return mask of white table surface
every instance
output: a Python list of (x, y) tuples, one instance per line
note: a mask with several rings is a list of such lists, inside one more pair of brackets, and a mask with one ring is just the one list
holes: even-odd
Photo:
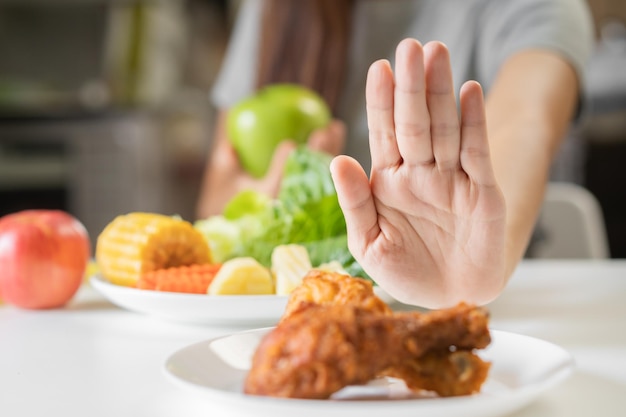
[[(74, 416), (233, 416), (232, 410), (221, 410), (173, 384), (162, 369), (166, 358), (177, 350), (196, 342), (241, 330), (174, 323), (123, 310), (106, 301), (86, 284), (66, 309), (46, 311), (25, 311), (4, 305), (0, 305), (0, 415), (9, 417)], [(626, 416), (626, 260), (607, 261), (523, 261), (502, 297), (490, 305), (492, 328), (534, 336), (560, 345), (573, 354), (578, 366), (571, 377), (513, 416), (531, 417)]]

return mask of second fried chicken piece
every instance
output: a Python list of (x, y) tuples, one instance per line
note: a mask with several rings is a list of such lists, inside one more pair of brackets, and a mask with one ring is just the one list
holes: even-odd
[(281, 320), (285, 319), (302, 307), (311, 304), (333, 304), (357, 306), (363, 309), (382, 314), (391, 314), (391, 308), (375, 294), (372, 282), (367, 280), (339, 273), (313, 269), (307, 273), (300, 285), (293, 290), (289, 297), (286, 308)]
[(244, 384), (244, 391), (249, 394), (283, 397), (324, 399), (345, 386), (364, 384), (378, 376), (384, 371), (420, 357), (429, 351), (447, 351), (452, 345), (461, 350), (487, 347), (490, 342), (487, 311), (464, 303), (453, 308), (424, 314), (414, 312), (385, 315), (358, 307), (342, 305), (310, 305), (297, 311), (281, 323), (262, 340), (254, 355), (251, 369)]

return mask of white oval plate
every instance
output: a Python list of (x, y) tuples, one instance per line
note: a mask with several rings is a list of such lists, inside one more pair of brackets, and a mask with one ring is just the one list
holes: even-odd
[[(229, 326), (242, 326), (251, 327), (268, 326), (276, 324), (284, 312), (287, 302), (287, 296), (268, 295), (223, 295), (217, 296), (155, 291), (139, 289), (112, 284), (97, 274), (90, 278), (90, 284), (107, 299), (114, 304), (128, 310), (149, 315), (166, 320), (197, 324), (205, 324)], [(378, 287), (374, 287), (376, 294), (387, 303), (392, 303), (394, 299)]]
[(480, 354), (492, 363), (489, 376), (480, 393), (470, 396), (443, 398), (434, 397), (408, 398), (408, 391), (401, 381), (390, 379), (377, 380), (367, 386), (347, 387), (337, 393), (329, 400), (314, 400), (284, 399), (247, 395), (242, 392), (242, 387), (252, 355), (259, 341), (270, 329), (258, 329), (197, 343), (177, 351), (168, 358), (164, 366), (166, 375), (177, 385), (206, 399), (209, 405), (217, 410), (247, 413), (256, 416), (296, 415), (300, 417), (344, 417), (354, 415), (362, 417), (379, 417), (383, 415), (398, 417), (420, 416), (437, 417), (463, 416), (468, 417), (492, 417), (506, 415), (521, 408), (530, 403), (545, 391), (562, 381), (572, 373), (574, 362), (572, 356), (560, 347), (545, 341), (517, 334), (492, 330), (492, 344)]

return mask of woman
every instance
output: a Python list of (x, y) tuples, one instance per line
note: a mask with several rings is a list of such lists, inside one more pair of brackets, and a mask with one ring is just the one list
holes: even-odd
[[(500, 293), (526, 249), (541, 203), (551, 163), (579, 106), (583, 68), (592, 44), (591, 20), (584, 0), (517, 0), (373, 1), (268, 1), (244, 3), (222, 71), (213, 92), (214, 102), (221, 108), (212, 156), (207, 170), (205, 190), (198, 209), (201, 216), (212, 214), (236, 191), (250, 186), (273, 194), (278, 188), (283, 162), (294, 145), (287, 141), (279, 147), (267, 177), (257, 181), (245, 175), (226, 139), (223, 124), (228, 107), (263, 84), (285, 81), (300, 82), (319, 90), (329, 102), (338, 121), (312, 135), (308, 145), (336, 155), (343, 152), (356, 158), (365, 170), (346, 157), (338, 157), (331, 167), (348, 226), (350, 248), (357, 260), (376, 281), (400, 301), (436, 308), (462, 300), (486, 304)], [(392, 58), (396, 44), (395, 75), (387, 61), (375, 61), (380, 57)], [(480, 85), (467, 80), (477, 80), (485, 91), (484, 110)], [(365, 141), (369, 134), (371, 166)], [(463, 85), (457, 102), (455, 86)], [(361, 92), (367, 75), (366, 96)], [(462, 113), (459, 121), (457, 103)]]

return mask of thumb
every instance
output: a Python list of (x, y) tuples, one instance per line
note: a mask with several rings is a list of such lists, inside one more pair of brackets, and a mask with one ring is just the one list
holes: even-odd
[(328, 153), (332, 155), (337, 155), (341, 153), (344, 148), (346, 137), (346, 126), (344, 122), (338, 119), (334, 119), (325, 127), (314, 131), (309, 138), (308, 145), (311, 149)]
[(357, 260), (364, 254), (368, 245), (380, 231), (378, 224), (378, 214), (367, 176), (357, 161), (350, 157), (342, 155), (334, 158), (331, 163), (330, 169), (337, 193), (339, 203), (345, 218), (348, 236), (348, 244), (351, 251)]
[(296, 143), (290, 140), (284, 140), (276, 147), (268, 170), (264, 178), (264, 181), (271, 195), (276, 195), (280, 186), (283, 175), (284, 168), (287, 160), (291, 152), (295, 150), (297, 146)]

